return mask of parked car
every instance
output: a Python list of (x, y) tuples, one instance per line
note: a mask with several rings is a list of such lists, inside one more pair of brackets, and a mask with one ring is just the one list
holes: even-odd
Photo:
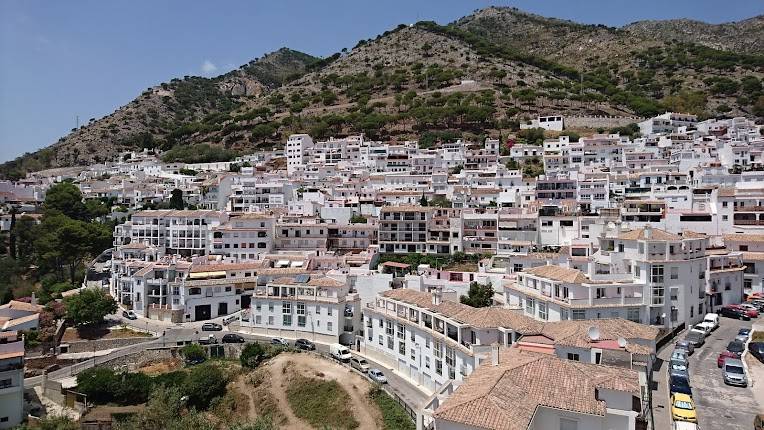
[(720, 319), (718, 314), (714, 313), (707, 313), (704, 318), (703, 322), (709, 323), (713, 324), (713, 329), (711, 330), (715, 330), (719, 327), (719, 323)]
[(745, 310), (751, 318), (757, 318), (759, 315), (759, 309), (755, 306), (751, 304), (747, 303), (743, 303), (736, 306)]
[(681, 363), (675, 362), (670, 362), (669, 366), (669, 375), (672, 376), (676, 375), (684, 378), (689, 381), (689, 373), (687, 365)]
[(289, 344), (287, 340), (283, 338), (279, 337), (275, 337), (271, 339), (270, 343), (273, 345), (277, 345), (287, 347), (289, 346)]
[(723, 377), (725, 384), (746, 387), (747, 385), (747, 376), (742, 361), (738, 359), (726, 359), (722, 369), (723, 373)]
[(689, 361), (687, 357), (687, 354), (685, 350), (675, 349), (672, 353), (672, 354), (669, 361), (672, 363), (676, 362), (679, 363), (684, 364), (687, 368), (689, 365)]
[(385, 376), (379, 369), (373, 368), (369, 370), (367, 374), (368, 374), (369, 378), (378, 383), (383, 384), (387, 383), (387, 380)]
[(683, 350), (687, 351), (687, 355), (691, 355), (694, 353), (694, 349), (695, 349), (692, 343), (686, 340), (680, 340), (676, 342), (675, 346), (675, 350)]
[(714, 329), (714, 327), (713, 323), (707, 322), (704, 321), (695, 325), (693, 328), (695, 330), (699, 330), (704, 332), (704, 337), (708, 337)]
[(741, 309), (729, 305), (722, 308), (721, 309), (719, 314), (724, 317), (743, 320), (747, 321), (751, 318)]
[(312, 342), (306, 339), (297, 339), (295, 342), (295, 347), (302, 350), (315, 350), (316, 348), (315, 344)]
[(683, 376), (678, 374), (674, 374), (669, 376), (669, 383), (670, 393), (682, 393), (687, 395), (692, 396), (692, 393), (689, 381), (689, 378)]
[(758, 311), (754, 309), (745, 307), (740, 305), (729, 305), (732, 307), (741, 311), (749, 318), (757, 318), (758, 316)]
[(368, 372), (369, 368), (369, 366), (365, 359), (359, 357), (353, 356), (350, 360), (351, 367), (363, 373), (364, 373)]
[(680, 421), (697, 422), (697, 414), (693, 400), (689, 395), (681, 393), (675, 393), (671, 395), (671, 409), (672, 419), (675, 421)]
[(223, 328), (222, 325), (215, 323), (205, 323), (201, 326), (202, 331), (222, 331)]
[(740, 328), (734, 340), (738, 340), (742, 342), (747, 342), (751, 332), (751, 328)]
[(693, 329), (689, 331), (684, 340), (686, 340), (693, 344), (694, 347), (697, 348), (701, 346), (705, 343), (705, 333), (702, 331)]
[(218, 343), (218, 341), (214, 334), (210, 334), (209, 336), (199, 338), (199, 339), (198, 343), (203, 345), (216, 344)]
[(204, 362), (206, 358), (202, 357), (193, 357), (191, 358), (185, 359), (185, 361), (186, 365), (190, 366), (200, 364)]
[(245, 341), (244, 337), (238, 334), (232, 333), (228, 333), (223, 336), (222, 341), (224, 343), (244, 343)]
[(122, 312), (122, 316), (125, 318), (132, 320), (136, 320), (137, 319), (137, 315), (131, 310), (126, 310)]
[(741, 356), (745, 349), (745, 343), (738, 340), (734, 340), (730, 342), (729, 343), (726, 350), (729, 352), (736, 354), (738, 358)]
[(748, 349), (750, 354), (764, 364), (764, 342), (752, 342), (748, 344)]
[(724, 362), (728, 359), (736, 359), (740, 357), (729, 351), (724, 350), (726, 351), (721, 352), (717, 358), (717, 367), (721, 368), (724, 364)]
[(348, 362), (352, 357), (350, 352), (348, 348), (342, 345), (337, 343), (338, 344), (330, 344), (330, 355), (335, 359), (342, 362)]

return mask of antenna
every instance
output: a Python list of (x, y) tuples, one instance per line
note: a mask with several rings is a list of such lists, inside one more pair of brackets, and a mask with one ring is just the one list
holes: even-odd
[(627, 346), (627, 341), (625, 338), (621, 337), (618, 338), (618, 343), (619, 347), (624, 348)]
[(595, 326), (591, 326), (588, 330), (588, 337), (593, 341), (598, 341), (600, 337), (600, 333), (599, 329)]

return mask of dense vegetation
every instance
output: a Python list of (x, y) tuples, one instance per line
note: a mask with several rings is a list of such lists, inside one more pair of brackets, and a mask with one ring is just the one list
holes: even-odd
[(304, 420), (315, 428), (355, 429), (359, 424), (352, 414), (350, 395), (333, 379), (328, 381), (301, 376), (295, 376), (288, 386), (286, 393), (289, 404), (296, 416)]

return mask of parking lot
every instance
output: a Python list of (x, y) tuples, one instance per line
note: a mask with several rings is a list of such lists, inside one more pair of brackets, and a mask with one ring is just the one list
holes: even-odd
[[(704, 345), (696, 350), (690, 358), (690, 381), (699, 419), (699, 428), (706, 429), (750, 430), (753, 426), (754, 416), (762, 411), (762, 407), (755, 401), (753, 389), (764, 389), (764, 381), (756, 380), (751, 383), (749, 373), (749, 386), (744, 388), (725, 385), (722, 376), (722, 372), (717, 366), (717, 358), (720, 352), (724, 351), (741, 327), (751, 327), (752, 322), (721, 318), (720, 327), (707, 337)], [(654, 401), (656, 418), (656, 429), (670, 428), (671, 419), (670, 404), (667, 387), (659, 387)], [(666, 384), (668, 363), (664, 362), (661, 366), (659, 380), (662, 385)], [(659, 357), (665, 360), (672, 353), (674, 341), (659, 352)]]

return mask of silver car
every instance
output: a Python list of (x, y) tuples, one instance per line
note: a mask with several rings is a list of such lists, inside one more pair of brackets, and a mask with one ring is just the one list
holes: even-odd
[(369, 370), (368, 371), (368, 377), (378, 383), (383, 384), (387, 383), (387, 380), (385, 376), (379, 369), (373, 368)]
[(742, 360), (729, 358), (725, 360), (725, 361), (722, 367), (723, 377), (725, 384), (744, 387), (747, 387), (747, 378)]
[(689, 368), (689, 362), (686, 350), (680, 349), (675, 349), (672, 353), (670, 359), (670, 363), (680, 363)]

